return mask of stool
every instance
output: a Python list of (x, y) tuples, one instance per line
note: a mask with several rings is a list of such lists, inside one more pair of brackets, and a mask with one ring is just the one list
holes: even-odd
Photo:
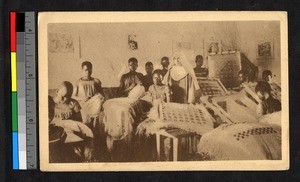
[(184, 138), (187, 139), (188, 142), (187, 143), (189, 151), (192, 150), (190, 151), (194, 152), (196, 148), (197, 138), (197, 134), (193, 132), (189, 132), (181, 129), (175, 128), (171, 128), (173, 129), (161, 130), (157, 131), (156, 134), (156, 138), (157, 156), (158, 160), (162, 159), (161, 158), (161, 144), (160, 139), (161, 141), (161, 136), (169, 138), (173, 140), (173, 161), (178, 161), (178, 150), (180, 146), (179, 145), (179, 141)]

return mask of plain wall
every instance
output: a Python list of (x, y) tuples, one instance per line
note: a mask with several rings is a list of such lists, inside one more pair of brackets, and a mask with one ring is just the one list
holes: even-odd
[[(280, 76), (280, 37), (279, 22), (187, 22), (181, 23), (106, 23), (84, 24), (48, 24), (48, 33), (54, 33), (67, 34), (71, 35), (73, 41), (74, 49), (73, 53), (67, 53), (49, 52), (48, 56), (49, 68), (49, 89), (57, 88), (60, 82), (65, 81), (69, 81), (73, 83), (81, 77), (81, 62), (88, 60), (93, 63), (93, 76), (100, 79), (104, 87), (118, 87), (120, 76), (128, 71), (126, 68), (127, 62), (130, 57), (136, 57), (139, 62), (139, 66), (138, 71), (144, 73), (144, 65), (148, 60), (154, 63), (155, 68), (159, 68), (160, 64), (160, 58), (166, 56), (171, 57), (176, 48), (176, 42), (189, 42), (190, 49), (184, 51), (190, 63), (194, 68), (195, 64), (194, 62), (196, 54), (200, 54), (206, 57), (205, 48), (205, 43), (211, 40), (216, 41), (221, 41), (223, 45), (223, 50), (238, 50), (246, 55), (250, 61), (259, 66), (259, 71), (266, 69), (271, 69), (278, 79)], [(265, 40), (271, 38), (274, 42), (274, 58), (271, 60), (256, 60), (256, 43), (261, 40)], [(130, 50), (128, 43), (128, 35), (133, 34), (137, 36), (138, 50)]]

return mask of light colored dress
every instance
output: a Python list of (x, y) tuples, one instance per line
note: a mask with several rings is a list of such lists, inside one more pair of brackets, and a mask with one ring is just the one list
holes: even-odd
[(170, 96), (171, 93), (170, 92), (169, 86), (165, 85), (160, 86), (156, 85), (155, 86), (154, 84), (150, 86), (148, 91), (150, 94), (152, 98), (152, 100), (158, 100), (162, 101), (167, 102), (167, 96)]
[(80, 78), (77, 83), (74, 95), (80, 99), (80, 105), (82, 109), (82, 112), (83, 122), (92, 128), (94, 128), (99, 119), (98, 118), (99, 115), (101, 111), (103, 102), (104, 102), (104, 96), (103, 91), (101, 87), (101, 83), (99, 79), (93, 78), (87, 80)]
[(77, 83), (76, 85), (77, 89), (77, 93), (75, 93), (75, 95), (83, 100), (90, 98), (94, 96), (102, 91), (101, 84), (101, 82), (97, 79), (93, 78), (89, 80), (85, 80), (81, 78), (80, 78)]

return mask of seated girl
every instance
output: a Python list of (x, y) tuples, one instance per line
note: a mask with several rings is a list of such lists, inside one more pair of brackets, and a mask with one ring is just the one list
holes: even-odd
[[(149, 114), (154, 114), (158, 111), (158, 107), (159, 103), (164, 102), (170, 102), (170, 97), (171, 93), (168, 85), (163, 85), (162, 82), (162, 78), (161, 71), (159, 70), (155, 70), (153, 73), (153, 82), (154, 84), (150, 86), (148, 91), (150, 94), (152, 98), (153, 103), (153, 107)], [(171, 140), (168, 138), (167, 137), (164, 141), (164, 150), (167, 161), (170, 157)]]
[(92, 160), (93, 146), (93, 134), (91, 130), (84, 124), (80, 122), (72, 120), (62, 120), (62, 118), (54, 118), (55, 114), (55, 103), (54, 99), (50, 96), (48, 96), (48, 104), (49, 136), (49, 161), (54, 163), (69, 162), (86, 162)]
[(88, 61), (84, 61), (81, 66), (83, 75), (82, 76), (77, 82), (75, 86), (73, 94), (73, 98), (76, 98), (79, 102), (81, 106), (82, 110), (82, 112), (83, 122), (88, 124), (89, 125), (97, 119), (99, 115), (102, 108), (102, 105), (104, 101), (104, 94), (102, 89), (100, 80), (91, 76), (92, 74), (92, 63)]
[(82, 121), (81, 113), (80, 112), (81, 108), (79, 104), (76, 100), (71, 98), (73, 90), (73, 87), (71, 83), (67, 81), (65, 81), (61, 83), (58, 90), (57, 91), (56, 95), (53, 99), (53, 100), (55, 104), (55, 108), (54, 117), (63, 120), (67, 120)]
[(153, 73), (153, 82), (154, 84), (150, 86), (148, 91), (150, 95), (152, 98), (153, 103), (157, 101), (160, 102), (170, 102), (170, 95), (171, 95), (170, 91), (169, 86), (165, 85), (162, 84), (162, 78), (163, 78), (161, 74), (160, 70), (155, 70)]

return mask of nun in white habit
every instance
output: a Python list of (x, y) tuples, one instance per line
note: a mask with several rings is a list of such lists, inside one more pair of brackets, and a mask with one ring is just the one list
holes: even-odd
[(172, 93), (171, 102), (182, 103), (195, 103), (196, 93), (198, 93), (199, 89), (200, 89), (192, 66), (187, 59), (183, 51), (179, 51), (174, 54), (172, 61), (170, 65), (169, 70), (164, 78), (163, 83), (170, 86)]

